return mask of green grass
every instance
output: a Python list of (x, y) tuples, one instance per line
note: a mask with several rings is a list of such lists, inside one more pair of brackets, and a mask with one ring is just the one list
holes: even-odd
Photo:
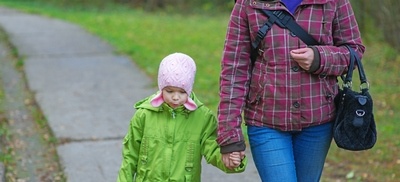
[[(80, 25), (90, 32), (101, 37), (115, 47), (119, 53), (126, 54), (142, 69), (152, 78), (156, 78), (158, 64), (163, 57), (172, 52), (185, 52), (195, 59), (198, 69), (194, 90), (204, 103), (216, 112), (218, 97), (220, 61), (228, 18), (229, 14), (214, 15), (210, 17), (204, 15), (194, 14), (189, 15), (169, 14), (162, 12), (147, 13), (142, 11), (115, 5), (111, 8), (104, 8), (100, 11), (95, 9), (86, 9), (79, 7), (62, 8), (47, 4), (4, 2), (0, 2), (25, 11), (63, 19)], [(379, 32), (365, 32), (364, 37), (367, 50), (363, 59), (364, 65), (371, 87), (370, 92), (374, 99), (374, 108), (378, 131), (378, 141), (375, 147), (369, 151), (357, 152), (350, 152), (339, 149), (333, 144), (328, 156), (327, 163), (324, 174), (326, 181), (330, 179), (337, 179), (347, 181), (396, 181), (400, 179), (400, 130), (398, 126), (400, 116), (397, 112), (400, 108), (400, 57), (397, 52), (381, 41)], [(376, 31), (374, 27), (369, 31)]]
[[(7, 129), (7, 124), (3, 102), (5, 97), (3, 89), (0, 83), (0, 144), (6, 143), (9, 139), (9, 135), (10, 135), (9, 131)], [(9, 163), (12, 158), (11, 157), (7, 152), (8, 148), (4, 146), (0, 146), (0, 162), (5, 163)]]
[(167, 55), (174, 52), (182, 52), (188, 54), (196, 61), (197, 67), (197, 73), (194, 88), (194, 90), (204, 103), (208, 105), (211, 109), (216, 110), (219, 78), (218, 77), (220, 66), (220, 57), (222, 52), (228, 18), (228, 14), (213, 16), (167, 14), (163, 12), (150, 13), (146, 13), (140, 10), (128, 9), (122, 6), (118, 6), (100, 11), (93, 9), (70, 8), (66, 9), (62, 9), (48, 4), (44, 5), (32, 2), (28, 3), (2, 3), (13, 7), (21, 9), (25, 11), (63, 19), (80, 25), (90, 32), (96, 34), (116, 48), (117, 52), (130, 56), (140, 68), (144, 70), (151, 78), (156, 78), (159, 62)]
[[(7, 166), (7, 165), (15, 162), (15, 158), (11, 155), (12, 150), (13, 151), (12, 147), (11, 147), (7, 145), (11, 139), (11, 134), (8, 128), (7, 115), (6, 117), (7, 111), (5, 101), (6, 96), (3, 85), (2, 86), (3, 81), (0, 75), (0, 162)], [(7, 41), (7, 37), (6, 35), (2, 33), (2, 30), (0, 30), (0, 41)]]

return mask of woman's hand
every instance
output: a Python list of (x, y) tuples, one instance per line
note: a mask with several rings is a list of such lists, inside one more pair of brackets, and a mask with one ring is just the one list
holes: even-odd
[(297, 49), (290, 51), (290, 53), (291, 57), (298, 63), (301, 68), (307, 71), (309, 70), (311, 66), (314, 59), (314, 51), (310, 48), (299, 48), (301, 49)]

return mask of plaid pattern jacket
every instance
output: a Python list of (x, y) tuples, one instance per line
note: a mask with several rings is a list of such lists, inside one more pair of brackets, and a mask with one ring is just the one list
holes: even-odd
[(255, 38), (259, 29), (268, 19), (259, 9), (280, 10), (288, 11), (282, 3), (277, 1), (238, 0), (232, 10), (226, 36), (223, 55), (221, 63), (222, 68), (220, 78), (220, 103), (218, 109), (218, 116), (219, 124), (217, 141), (222, 148), (229, 145), (244, 141), (241, 126), (243, 117), (247, 125), (275, 128), (284, 131), (299, 131), (306, 127), (317, 125), (332, 121), (335, 115), (335, 107), (333, 101), (338, 89), (337, 82), (337, 76), (346, 73), (349, 60), (349, 53), (344, 44), (350, 45), (361, 57), (365, 49), (362, 43), (357, 23), (349, 0), (304, 0), (298, 7), (293, 15), (297, 23), (318, 41), (322, 45), (313, 47), (319, 55), (320, 64), (317, 70), (311, 73), (304, 70), (291, 58), (289, 52), (294, 49), (308, 47), (299, 38), (291, 35), (289, 30), (274, 25), (258, 47), (265, 52), (260, 53), (252, 70), (250, 61), (251, 43)]

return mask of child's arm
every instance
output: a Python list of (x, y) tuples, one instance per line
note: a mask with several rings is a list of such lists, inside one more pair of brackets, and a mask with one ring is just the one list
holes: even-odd
[[(228, 167), (226, 166), (222, 158), (222, 154), (221, 154), (219, 145), (216, 141), (217, 133), (217, 123), (216, 119), (213, 115), (209, 115), (207, 126), (203, 133), (204, 133), (202, 141), (202, 154), (205, 158), (208, 164), (209, 163), (218, 168), (226, 173), (239, 173), (244, 171), (246, 167), (247, 163), (247, 159), (245, 156), (242, 161), (236, 158), (238, 157), (234, 157), (236, 161), (240, 161), (240, 163), (237, 167), (231, 166), (234, 168)], [(229, 157), (224, 159), (231, 160)]]
[(122, 161), (118, 175), (118, 177), (117, 182), (130, 182), (134, 181), (133, 176), (136, 174), (138, 157), (139, 153), (140, 144), (142, 139), (143, 132), (142, 123), (143, 122), (140, 116), (144, 113), (140, 111), (142, 110), (137, 110), (130, 122), (129, 129), (126, 135), (123, 140), (122, 157)]

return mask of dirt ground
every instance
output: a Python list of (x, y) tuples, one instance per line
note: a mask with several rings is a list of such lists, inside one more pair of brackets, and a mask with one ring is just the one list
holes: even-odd
[(12, 159), (5, 162), (6, 170), (5, 176), (7, 181), (13, 182), (16, 181), (20, 182), (31, 181), (51, 182), (62, 181), (63, 179), (55, 149), (54, 141), (46, 124), (45, 119), (41, 113), (27, 87), (24, 77), (23, 72), (18, 69), (18, 63), (19, 59), (14, 55), (12, 46), (8, 43), (5, 35), (0, 31), (0, 82), (4, 95), (4, 100), (1, 100), (2, 122), (6, 122), (7, 136), (2, 137), (1, 141), (2, 151)]

